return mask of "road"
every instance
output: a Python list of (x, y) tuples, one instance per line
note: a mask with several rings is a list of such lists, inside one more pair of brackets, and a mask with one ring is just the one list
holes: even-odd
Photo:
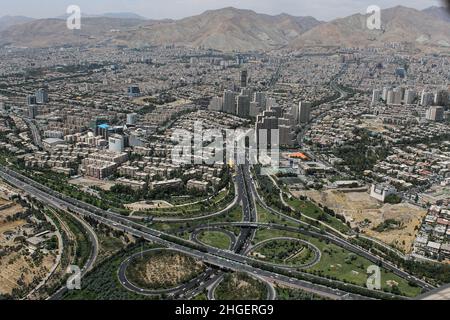
[[(4, 167), (0, 167), (0, 176), (14, 186), (24, 191), (52, 207), (61, 210), (69, 210), (85, 217), (89, 217), (112, 228), (126, 232), (138, 238), (153, 242), (181, 252), (194, 257), (208, 264), (227, 270), (241, 272), (246, 272), (252, 275), (259, 275), (265, 278), (281, 282), (289, 283), (293, 286), (300, 289), (333, 299), (367, 299), (367, 297), (355, 294), (350, 294), (344, 291), (278, 274), (277, 273), (254, 267), (248, 264), (248, 258), (232, 252), (211, 248), (206, 248), (204, 252), (197, 249), (195, 243), (140, 225), (117, 214), (99, 209), (90, 205), (62, 195), (39, 184), (34, 181)], [(194, 247), (190, 247), (191, 242)]]

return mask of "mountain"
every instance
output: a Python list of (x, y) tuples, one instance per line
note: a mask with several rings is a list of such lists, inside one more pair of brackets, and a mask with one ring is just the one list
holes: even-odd
[(8, 29), (9, 27), (28, 22), (33, 20), (35, 19), (27, 17), (21, 16), (2, 16), (4, 17), (0, 17), (0, 31)]
[(423, 10), (423, 12), (428, 14), (438, 19), (448, 22), (450, 22), (450, 13), (446, 8), (442, 7), (433, 6)]
[(427, 45), (450, 46), (450, 23), (439, 19), (431, 19), (429, 14), (414, 9), (398, 6), (393, 8), (382, 10), (381, 14), (382, 26), (381, 30), (369, 30), (367, 27), (367, 20), (370, 15), (357, 14), (341, 19), (337, 19), (325, 24), (320, 25), (306, 32), (295, 39), (291, 44), (291, 48), (297, 48), (314, 45), (325, 46), (355, 46), (380, 45), (391, 42), (404, 42), (413, 43), (419, 45)]
[(286, 14), (275, 16), (260, 14), (250, 10), (242, 10), (229, 7), (224, 9), (207, 11), (202, 14), (176, 21), (165, 23), (155, 23), (150, 26), (142, 28), (135, 33), (122, 34), (122, 39), (128, 43), (143, 42), (154, 44), (172, 44), (210, 48), (224, 51), (239, 50), (268, 50), (287, 45), (291, 40), (320, 23), (312, 17), (294, 17)]
[(5, 45), (9, 44), (26, 47), (41, 47), (64, 46), (79, 46), (100, 44), (109, 44), (117, 33), (124, 29), (130, 31), (142, 24), (148, 22), (137, 19), (118, 19), (112, 18), (99, 17), (95, 18), (83, 18), (81, 24), (81, 30), (69, 30), (66, 25), (66, 20), (58, 18), (46, 19), (37, 20), (11, 27), (4, 31), (0, 32), (0, 45)]
[(202, 47), (225, 51), (271, 50), (281, 48), (297, 49), (306, 46), (316, 45), (323, 46), (355, 46), (380, 45), (391, 42), (408, 42), (425, 46), (443, 46), (450, 47), (450, 22), (432, 17), (430, 12), (441, 12), (435, 9), (424, 11), (399, 6), (381, 11), (382, 30), (369, 30), (366, 26), (368, 15), (358, 14), (324, 23), (311, 17), (297, 17), (286, 14), (275, 15), (259, 14), (250, 10), (243, 10), (230, 7), (217, 10), (209, 10), (199, 15), (178, 20), (146, 20), (134, 14), (123, 13), (107, 14), (114, 17), (83, 17), (82, 22), (82, 30), (67, 30), (65, 19), (49, 19), (37, 20), (12, 26), (0, 32), (0, 45), (8, 44), (27, 47), (117, 45), (136, 47), (171, 44), (195, 47)]
[(109, 18), (128, 19), (144, 20), (148, 20), (148, 19), (144, 17), (134, 13), (126, 12), (120, 12), (116, 13), (105, 13), (101, 15), (101, 16)]
[(66, 45), (85, 45), (103, 43), (125, 45), (136, 47), (144, 45), (154, 45), (173, 44), (197, 47), (201, 46), (225, 51), (238, 50), (268, 50), (287, 45), (293, 38), (322, 23), (311, 17), (296, 17), (285, 14), (274, 16), (259, 14), (253, 11), (230, 8), (207, 11), (199, 15), (175, 21), (167, 20), (156, 21), (152, 20), (89, 17), (82, 20), (82, 28), (78, 33), (65, 29), (65, 21), (56, 19), (44, 19), (11, 28), (0, 33), (0, 43), (34, 47)]

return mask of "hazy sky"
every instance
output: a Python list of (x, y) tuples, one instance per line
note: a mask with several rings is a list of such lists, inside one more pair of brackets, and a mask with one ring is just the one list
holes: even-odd
[(75, 4), (80, 6), (82, 11), (89, 14), (97, 14), (109, 12), (133, 12), (149, 18), (159, 19), (168, 18), (176, 19), (201, 13), (206, 10), (231, 6), (244, 9), (251, 9), (260, 13), (274, 14), (285, 13), (301, 16), (311, 15), (319, 19), (326, 20), (349, 15), (358, 12), (365, 12), (368, 5), (377, 5), (384, 8), (400, 5), (422, 9), (434, 5), (440, 5), (442, 0), (11, 0), (0, 0), (0, 16), (7, 15), (22, 15), (37, 18), (53, 17), (63, 15), (68, 5)]

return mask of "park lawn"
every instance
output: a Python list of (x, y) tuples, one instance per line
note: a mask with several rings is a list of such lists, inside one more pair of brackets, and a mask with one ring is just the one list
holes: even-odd
[[(280, 230), (265, 229), (263, 230), (258, 230), (253, 243), (257, 243), (267, 239), (279, 237), (292, 237), (302, 239), (308, 241), (319, 248), (322, 254), (320, 261), (315, 265), (305, 271), (325, 277), (326, 276), (334, 278), (337, 280), (354, 284), (365, 287), (368, 275), (366, 273), (368, 266), (373, 265), (372, 262), (366, 259), (331, 243), (327, 243), (319, 239), (291, 232)], [(395, 281), (398, 285), (401, 294), (410, 297), (418, 296), (421, 292), (421, 288), (409, 285), (408, 281), (382, 268), (381, 271), (381, 288), (391, 292), (391, 288), (388, 284), (389, 281)], [(349, 259), (354, 256), (353, 260)]]
[(290, 198), (286, 202), (295, 209), (300, 209), (301, 213), (304, 215), (314, 219), (320, 220), (321, 215), (326, 217), (327, 221), (321, 221), (326, 224), (338, 230), (343, 233), (347, 233), (350, 229), (347, 225), (337, 218), (325, 213), (322, 209), (312, 202), (310, 201), (304, 201), (294, 198)]
[(199, 235), (199, 240), (203, 243), (216, 248), (226, 250), (230, 248), (231, 242), (231, 241), (227, 235), (221, 232), (217, 231), (202, 231)]

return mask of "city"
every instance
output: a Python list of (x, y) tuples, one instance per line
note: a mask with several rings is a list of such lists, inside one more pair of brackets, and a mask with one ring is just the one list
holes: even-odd
[[(356, 14), (326, 22), (309, 16), (271, 15), (226, 6), (182, 19), (155, 20), (132, 14), (77, 15), (77, 6), (58, 18), (0, 17), (0, 256), (0, 300), (169, 300), (173, 301), (368, 300), (450, 300), (450, 264), (450, 13), (437, 5), (423, 8), (391, 7)], [(381, 18), (380, 29), (369, 24), (378, 12)], [(194, 312), (179, 303), (179, 313)], [(209, 309), (194, 309), (206, 317)]]

